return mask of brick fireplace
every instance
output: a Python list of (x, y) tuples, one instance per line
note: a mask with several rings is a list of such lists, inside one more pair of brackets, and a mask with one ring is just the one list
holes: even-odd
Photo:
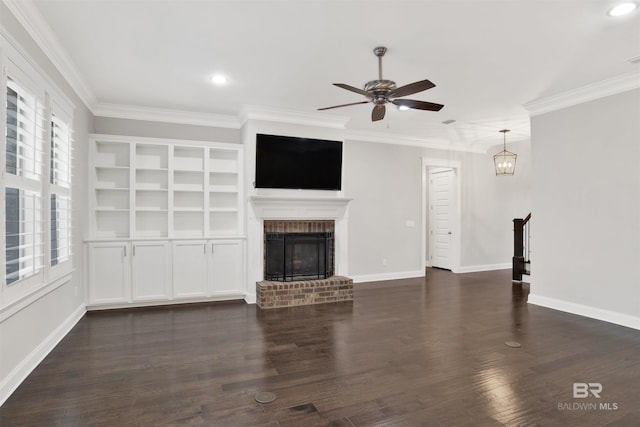
[(334, 221), (330, 220), (326, 221), (314, 220), (300, 221), (264, 220), (264, 278), (273, 281), (288, 281), (325, 279), (334, 275), (334, 236), (335, 228)]
[(264, 220), (264, 276), (267, 280), (256, 283), (256, 302), (261, 309), (344, 301), (353, 300), (353, 283), (351, 279), (340, 276), (334, 276), (334, 262), (335, 258), (334, 241), (335, 222), (331, 220)]
[[(353, 284), (352, 279), (342, 276), (347, 269), (346, 237), (347, 233), (346, 208), (350, 199), (341, 198), (293, 197), (253, 196), (251, 200), (252, 211), (255, 215), (250, 221), (249, 237), (251, 241), (249, 257), (254, 259), (252, 274), (259, 277), (255, 283), (255, 302), (262, 309), (346, 301), (353, 300)], [(268, 260), (269, 252), (278, 251), (285, 246), (284, 239), (294, 242), (288, 246), (289, 255), (284, 254), (272, 261)], [(277, 267), (275, 272), (268, 271), (270, 262)], [(285, 267), (292, 267), (293, 273), (289, 271), (285, 274)], [(268, 243), (271, 237), (273, 241)]]

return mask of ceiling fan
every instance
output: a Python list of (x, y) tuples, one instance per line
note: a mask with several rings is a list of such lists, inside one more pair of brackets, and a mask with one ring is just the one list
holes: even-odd
[(396, 99), (398, 98), (426, 90), (436, 86), (430, 80), (424, 80), (398, 87), (394, 81), (382, 79), (382, 58), (387, 51), (387, 47), (376, 47), (373, 51), (378, 58), (379, 68), (379, 79), (370, 81), (364, 85), (364, 89), (360, 89), (343, 83), (334, 83), (335, 86), (363, 95), (368, 99), (363, 101), (327, 107), (317, 109), (324, 110), (368, 103), (372, 102), (374, 105), (372, 112), (372, 121), (378, 121), (384, 118), (386, 110), (385, 104), (389, 102), (398, 106), (421, 110), (434, 111), (438, 111), (444, 107), (444, 105), (424, 101), (405, 99)]

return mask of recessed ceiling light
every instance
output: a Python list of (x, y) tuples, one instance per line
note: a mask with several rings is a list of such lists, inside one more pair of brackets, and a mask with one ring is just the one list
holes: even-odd
[(218, 74), (211, 77), (211, 81), (216, 84), (221, 85), (227, 83), (227, 79), (224, 75)]
[(609, 16), (611, 16), (615, 17), (624, 15), (629, 13), (637, 8), (637, 3), (633, 2), (626, 2), (628, 3), (623, 3), (612, 8), (609, 12)]
[(397, 108), (402, 111), (406, 111), (410, 109), (408, 106), (404, 105), (401, 105)]

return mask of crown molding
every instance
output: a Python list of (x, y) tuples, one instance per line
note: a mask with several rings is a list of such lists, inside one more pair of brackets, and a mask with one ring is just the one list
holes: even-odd
[(531, 116), (535, 116), (580, 104), (608, 96), (613, 95), (635, 89), (640, 88), (640, 73), (636, 72), (632, 72), (587, 85), (548, 97), (537, 99), (524, 104), (524, 108), (528, 110)]
[(98, 103), (93, 110), (93, 114), (97, 117), (106, 117), (122, 119), (139, 120), (170, 123), (237, 129), (241, 128), (241, 121), (235, 116), (166, 109), (106, 103)]
[(486, 153), (488, 147), (473, 147), (453, 145), (446, 139), (426, 138), (398, 135), (394, 135), (383, 133), (366, 132), (354, 130), (346, 130), (345, 140), (380, 143), (394, 145), (411, 146), (449, 151), (467, 152), (476, 153)]
[(244, 105), (239, 115), (240, 122), (243, 126), (249, 120), (258, 120), (311, 126), (315, 126), (338, 129), (344, 129), (349, 119), (348, 117), (333, 115), (328, 115), (324, 113), (312, 112), (305, 112), (278, 108), (248, 105)]
[(32, 38), (53, 64), (58, 71), (76, 93), (89, 110), (93, 110), (93, 108), (96, 104), (96, 97), (57, 38), (32, 1), (33, 0), (2, 0), (6, 7), (11, 11), (18, 21)]

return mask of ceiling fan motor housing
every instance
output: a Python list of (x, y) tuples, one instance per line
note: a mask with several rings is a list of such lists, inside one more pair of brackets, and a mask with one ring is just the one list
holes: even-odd
[(396, 88), (396, 82), (389, 80), (374, 80), (366, 83), (364, 87), (364, 90), (369, 93), (371, 97), (374, 104), (378, 105), (383, 104), (389, 101), (388, 94)]

